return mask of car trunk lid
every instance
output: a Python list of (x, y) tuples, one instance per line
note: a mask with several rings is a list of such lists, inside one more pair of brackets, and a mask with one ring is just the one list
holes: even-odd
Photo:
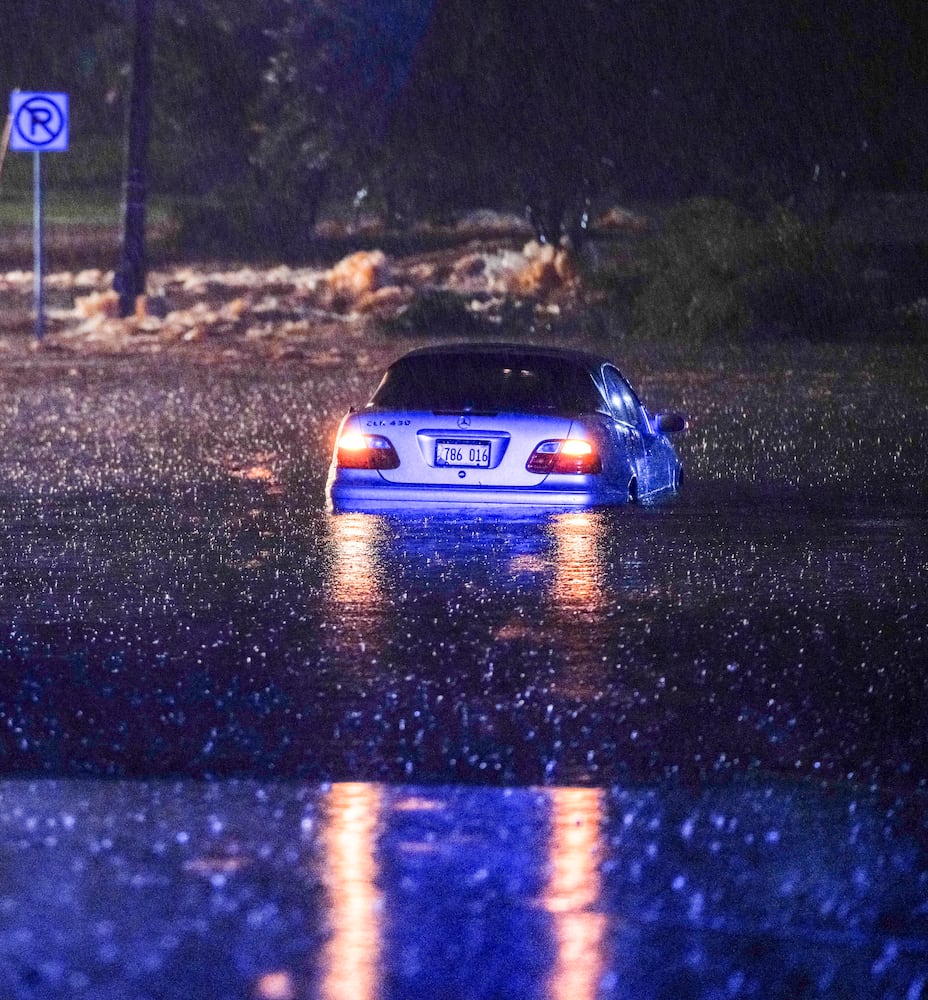
[(529, 414), (433, 411), (381, 411), (363, 415), (364, 430), (388, 436), (400, 459), (398, 468), (380, 471), (383, 478), (393, 483), (444, 486), (528, 487), (540, 484), (546, 477), (526, 471), (526, 463), (540, 441), (567, 437), (573, 422), (569, 417), (541, 414)]

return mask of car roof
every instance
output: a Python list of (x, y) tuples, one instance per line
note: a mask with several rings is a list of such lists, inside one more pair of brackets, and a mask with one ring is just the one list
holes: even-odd
[(484, 355), (515, 354), (525, 357), (536, 357), (562, 361), (580, 365), (592, 370), (596, 370), (605, 363), (613, 364), (607, 358), (588, 352), (573, 349), (506, 342), (468, 342), (462, 343), (437, 345), (413, 349), (396, 360), (401, 362), (407, 358), (450, 355)]

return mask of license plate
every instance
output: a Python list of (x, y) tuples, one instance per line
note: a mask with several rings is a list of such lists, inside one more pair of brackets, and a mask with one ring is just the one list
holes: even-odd
[(439, 467), (465, 467), (488, 468), (490, 463), (490, 443), (486, 441), (438, 440), (436, 444), (435, 464)]

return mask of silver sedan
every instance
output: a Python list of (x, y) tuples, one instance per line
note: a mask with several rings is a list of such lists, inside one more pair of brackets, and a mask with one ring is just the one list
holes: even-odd
[(510, 344), (470, 344), (417, 349), (391, 364), (367, 405), (344, 416), (338, 432), (327, 483), (327, 501), (334, 510), (379, 511), (422, 505), (455, 506), (514, 505), (573, 507), (641, 501), (679, 490), (683, 481), (683, 467), (667, 435), (684, 430), (686, 421), (678, 412), (650, 415), (618, 368), (606, 358), (577, 351)]

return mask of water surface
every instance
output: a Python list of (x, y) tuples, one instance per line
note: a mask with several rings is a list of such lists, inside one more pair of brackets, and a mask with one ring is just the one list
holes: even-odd
[(623, 366), (651, 406), (687, 410), (692, 428), (678, 443), (689, 477), (682, 497), (652, 506), (569, 512), (458, 512), (394, 516), (331, 515), (322, 501), (328, 454), (341, 412), (365, 398), (377, 374), (307, 366), (183, 365), (146, 359), (48, 361), (0, 370), (0, 771), (0, 993), (21, 997), (475, 998), (872, 997), (922, 1000), (928, 983), (928, 523), (928, 375), (917, 352), (789, 348), (745, 359), (674, 360), (637, 348)]

